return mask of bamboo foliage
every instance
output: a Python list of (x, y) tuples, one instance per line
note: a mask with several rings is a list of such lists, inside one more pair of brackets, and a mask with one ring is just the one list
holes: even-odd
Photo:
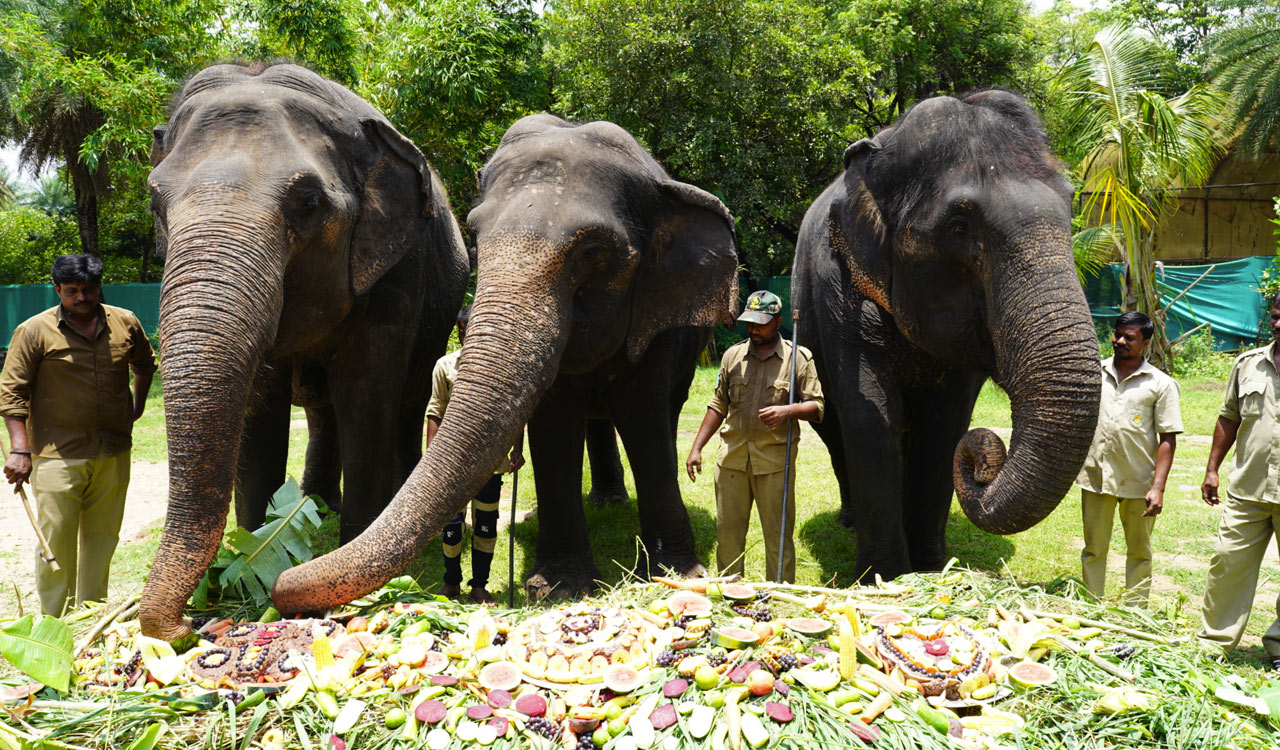
[(1148, 355), (1159, 365), (1168, 361), (1168, 344), (1160, 292), (1155, 278), (1154, 233), (1162, 219), (1173, 210), (1176, 186), (1203, 184), (1223, 152), (1216, 127), (1225, 112), (1225, 95), (1209, 86), (1197, 85), (1177, 97), (1167, 98), (1159, 92), (1165, 89), (1165, 51), (1145, 32), (1115, 25), (1097, 32), (1086, 54), (1065, 70), (1059, 84), (1069, 115), (1069, 126), (1074, 147), (1086, 155), (1076, 168), (1076, 182), (1081, 185), (1082, 212), (1087, 224), (1108, 229), (1085, 238), (1093, 245), (1109, 236), (1124, 265), (1123, 310), (1140, 310), (1152, 318), (1157, 329)]

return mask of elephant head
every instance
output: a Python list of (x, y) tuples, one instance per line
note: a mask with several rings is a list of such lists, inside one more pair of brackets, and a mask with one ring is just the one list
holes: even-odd
[(656, 335), (667, 329), (731, 321), (736, 302), (736, 258), (733, 220), (722, 202), (700, 189), (670, 179), (652, 157), (621, 127), (600, 121), (576, 126), (551, 115), (534, 115), (514, 123), (479, 176), (483, 197), (468, 217), (477, 239), (477, 289), (448, 414), (422, 461), (383, 514), (361, 537), (330, 554), (280, 575), (272, 595), (281, 612), (316, 612), (371, 591), (397, 574), (486, 481), (490, 469), (519, 434), (543, 394), (559, 374), (585, 373), (608, 363), (638, 360)]
[(954, 463), (954, 484), (963, 510), (979, 528), (996, 533), (1015, 533), (1037, 524), (1057, 506), (1083, 463), (1096, 426), (1099, 387), (1098, 348), (1087, 305), (1075, 272), (1070, 241), (1070, 186), (1050, 156), (1039, 120), (1018, 96), (991, 90), (960, 99), (941, 97), (919, 103), (891, 128), (847, 148), (843, 190), (849, 199), (832, 206), (831, 245), (847, 264), (865, 295), (889, 312), (905, 339), (938, 361), (987, 374), (1011, 395), (1013, 434), (1007, 458), (1001, 440), (988, 430), (973, 430), (960, 441)]
[(144, 634), (171, 640), (187, 632), (181, 609), (218, 549), (226, 519), (244, 418), (256, 372), (271, 363), (314, 352), (376, 282), (428, 236), (441, 232), (454, 238), (461, 259), (460, 237), (445, 197), (421, 153), (369, 105), (344, 88), (296, 65), (254, 66), (217, 65), (194, 75), (175, 98), (168, 123), (155, 128), (150, 185), (160, 254), (165, 258), (159, 326), (170, 465), (170, 500), (163, 536), (142, 598), (140, 618)]

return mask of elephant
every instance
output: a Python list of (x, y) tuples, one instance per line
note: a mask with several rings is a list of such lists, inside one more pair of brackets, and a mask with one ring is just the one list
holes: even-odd
[[(417, 148), (370, 105), (345, 88), (297, 65), (213, 65), (192, 77), (174, 99), (168, 123), (155, 128), (149, 182), (160, 253), (165, 259), (159, 325), (170, 476), (169, 507), (160, 544), (143, 593), (139, 614), (143, 633), (173, 642), (190, 632), (181, 610), (219, 547), (234, 481), (237, 496), (269, 495), (283, 475), (291, 397), (307, 405), (311, 426), (309, 481), (336, 485), (338, 462), (346, 490), (341, 506), (341, 537), (353, 538), (377, 517), (420, 458), (431, 368), (445, 347), (470, 274), (468, 259), (442, 183)], [(314, 476), (318, 456), (334, 464), (325, 476)]]
[[(941, 568), (947, 559), (945, 532), (954, 488), (964, 513), (982, 530), (1006, 535), (1032, 527), (1055, 509), (1083, 464), (1097, 421), (1100, 382), (1096, 336), (1073, 262), (1070, 232), (1071, 187), (1049, 152), (1041, 122), (1020, 97), (992, 89), (962, 98), (936, 97), (918, 103), (891, 126), (846, 148), (843, 172), (807, 210), (798, 239), (792, 284), (800, 342), (811, 349), (828, 406), (818, 431), (828, 448), (841, 493), (840, 522), (854, 529), (857, 541), (856, 571), (861, 579)], [(1010, 451), (990, 430), (967, 431), (978, 391), (990, 377), (1011, 396), (1013, 428)]]
[(282, 613), (316, 612), (365, 594), (395, 576), (487, 480), (486, 473), (527, 420), (538, 501), (536, 557), (524, 583), (532, 597), (590, 591), (600, 574), (593, 560), (582, 502), (582, 457), (586, 417), (610, 417), (620, 434), (635, 476), (641, 540), (648, 552), (647, 566), (694, 575), (703, 571), (678, 483), (672, 406), (716, 323), (733, 321), (737, 303), (737, 249), (733, 217), (718, 198), (696, 187), (673, 180), (626, 130), (607, 121), (574, 125), (550, 114), (523, 117), (509, 128), (480, 174), (481, 200), (467, 217), (476, 238), (477, 287), (449, 410), (427, 453), (383, 514), (358, 539), (318, 559), (283, 572), (274, 584), (272, 598)]

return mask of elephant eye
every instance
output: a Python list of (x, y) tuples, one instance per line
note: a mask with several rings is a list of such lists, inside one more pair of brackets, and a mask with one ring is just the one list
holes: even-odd
[(957, 237), (966, 238), (971, 234), (972, 230), (971, 222), (968, 216), (957, 215), (950, 218), (947, 222), (946, 227), (948, 232)]

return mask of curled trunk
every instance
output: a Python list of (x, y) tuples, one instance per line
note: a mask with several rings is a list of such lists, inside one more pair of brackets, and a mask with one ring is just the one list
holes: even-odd
[(953, 465), (954, 484), (961, 507), (974, 524), (989, 533), (1010, 534), (1024, 531), (1044, 519), (1055, 509), (1075, 479), (1089, 449), (1097, 421), (1100, 378), (1096, 337), (1086, 302), (1071, 265), (1058, 256), (1030, 251), (1009, 256), (1015, 260), (994, 272), (1002, 281), (992, 303), (991, 320), (1001, 321), (1001, 329), (993, 332), (997, 364), (996, 380), (1010, 395), (1013, 430), (1008, 456), (998, 436), (986, 429), (971, 430), (958, 444)]
[(244, 416), (258, 359), (274, 332), (280, 306), (278, 252), (265, 238), (271, 237), (269, 218), (242, 211), (239, 219), (185, 226), (179, 221), (171, 224), (168, 268), (162, 289), (159, 327), (169, 464), (169, 503), (162, 538), (143, 592), (139, 614), (143, 634), (172, 642), (190, 631), (182, 616), (182, 609), (217, 552), (225, 526)]
[(482, 274), (467, 331), (467, 340), (446, 416), (428, 451), (387, 508), (365, 532), (337, 550), (280, 575), (271, 593), (277, 609), (288, 615), (323, 611), (368, 593), (402, 572), (417, 553), (463, 508), (490, 477), (491, 472), (519, 436), (540, 398), (554, 379), (568, 337), (569, 307), (554, 290), (525, 283), (495, 283)]

